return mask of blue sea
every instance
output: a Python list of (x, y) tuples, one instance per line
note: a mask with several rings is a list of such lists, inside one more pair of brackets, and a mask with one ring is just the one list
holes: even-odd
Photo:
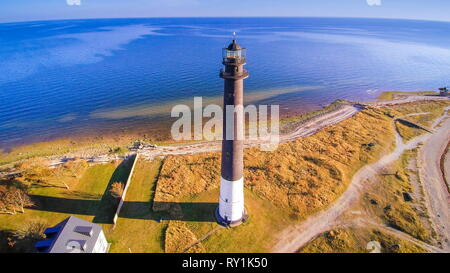
[(231, 41), (233, 31), (237, 33), (237, 41), (247, 49), (247, 68), (251, 76), (245, 81), (246, 103), (279, 104), (283, 113), (300, 113), (320, 108), (336, 99), (373, 100), (383, 91), (396, 90), (414, 91), (433, 90), (450, 84), (450, 23), (443, 22), (381, 19), (291, 18), (194, 18), (154, 19), (117, 19), (42, 21), (0, 24), (0, 147), (6, 149), (21, 144), (80, 134), (91, 134), (157, 127), (161, 121), (169, 119), (171, 106), (192, 100), (194, 96), (202, 96), (205, 102), (220, 101), (223, 83), (218, 74), (221, 67), (221, 49)]

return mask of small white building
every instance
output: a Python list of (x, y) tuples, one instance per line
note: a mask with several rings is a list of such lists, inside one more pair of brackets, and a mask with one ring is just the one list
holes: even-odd
[(101, 226), (81, 219), (73, 216), (70, 216), (60, 223), (53, 227), (47, 228), (44, 232), (47, 239), (37, 242), (35, 246), (38, 252), (45, 253), (107, 253), (109, 249), (109, 245), (103, 232)]
[(448, 96), (450, 94), (448, 88), (446, 87), (442, 88), (439, 88), (440, 94), (442, 96)]

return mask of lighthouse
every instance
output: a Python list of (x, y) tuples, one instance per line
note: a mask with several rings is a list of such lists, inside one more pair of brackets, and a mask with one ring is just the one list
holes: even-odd
[(227, 48), (223, 48), (222, 54), (224, 67), (220, 72), (220, 76), (224, 81), (223, 130), (220, 191), (219, 206), (216, 211), (216, 216), (217, 220), (220, 224), (233, 227), (240, 224), (247, 219), (247, 215), (244, 205), (243, 162), (244, 122), (243, 99), (243, 81), (248, 77), (248, 73), (243, 67), (246, 63), (246, 49), (242, 48), (234, 38)]

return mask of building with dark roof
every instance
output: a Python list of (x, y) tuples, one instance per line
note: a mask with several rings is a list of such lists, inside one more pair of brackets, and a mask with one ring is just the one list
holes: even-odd
[(38, 252), (45, 253), (104, 253), (108, 252), (109, 246), (101, 226), (81, 219), (73, 216), (71, 216), (53, 227), (47, 228), (44, 232), (47, 239), (37, 242), (35, 246)]

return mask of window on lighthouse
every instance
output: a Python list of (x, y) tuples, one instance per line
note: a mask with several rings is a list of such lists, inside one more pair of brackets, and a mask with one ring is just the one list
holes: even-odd
[(223, 57), (226, 58), (237, 58), (242, 56), (241, 51), (242, 50), (237, 50), (237, 51), (225, 49), (224, 52)]

